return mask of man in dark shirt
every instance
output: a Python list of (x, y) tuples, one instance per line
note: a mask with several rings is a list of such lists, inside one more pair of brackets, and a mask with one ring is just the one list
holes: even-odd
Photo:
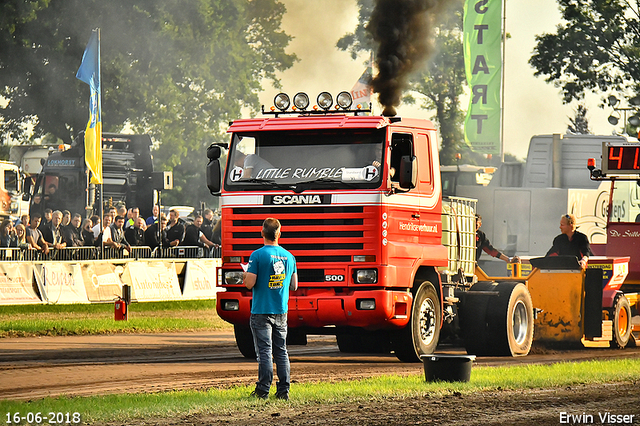
[(65, 242), (62, 234), (62, 230), (60, 226), (62, 219), (63, 215), (61, 211), (57, 210), (52, 213), (52, 217), (51, 222), (42, 229), (42, 235), (44, 239), (48, 243), (51, 248), (60, 249), (66, 247), (66, 242)]
[(176, 209), (171, 209), (169, 215), (169, 222), (166, 228), (167, 241), (169, 241), (169, 245), (173, 247), (177, 246), (183, 241), (185, 228), (182, 222), (179, 218), (179, 213)]
[[(148, 226), (144, 234), (145, 243), (153, 250), (161, 244), (163, 248), (169, 248), (169, 243), (166, 237), (166, 228), (167, 220), (165, 215), (161, 214), (159, 220), (152, 224), (153, 225)], [(160, 227), (160, 230), (157, 228)]]
[(79, 213), (74, 213), (69, 224), (63, 228), (63, 234), (65, 242), (67, 247), (80, 247), (84, 246), (84, 239), (82, 233), (81, 225), (82, 221), (82, 217)]
[(560, 218), (560, 226), (561, 234), (555, 237), (551, 249), (547, 252), (546, 256), (563, 256), (567, 255), (572, 256), (576, 256), (582, 268), (585, 269), (587, 265), (589, 256), (593, 255), (588, 238), (586, 235), (576, 230), (576, 218), (574, 215), (566, 214)]
[(502, 260), (508, 263), (511, 262), (518, 262), (521, 260), (516, 256), (510, 259), (510, 258), (493, 247), (483, 231), (479, 229), (482, 224), (482, 217), (476, 214), (476, 262), (478, 261), (483, 251), (492, 256)]
[(188, 225), (185, 230), (185, 235), (183, 240), (180, 245), (185, 246), (195, 246), (211, 248), (215, 245), (208, 239), (202, 231), (202, 227), (203, 217), (196, 213), (193, 223)]
[(143, 218), (138, 216), (135, 220), (132, 227), (127, 228), (125, 231), (125, 238), (131, 246), (145, 246), (145, 240), (144, 235), (145, 231), (144, 228), (145, 222)]

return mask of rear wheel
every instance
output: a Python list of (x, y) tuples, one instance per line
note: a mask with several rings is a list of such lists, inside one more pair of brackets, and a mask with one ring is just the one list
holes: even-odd
[(626, 347), (630, 339), (631, 333), (631, 310), (630, 305), (627, 299), (623, 294), (619, 294), (616, 298), (612, 311), (613, 323), (613, 336), (610, 345), (613, 348), (622, 348)]
[[(489, 356), (523, 356), (529, 353), (533, 339), (533, 308), (530, 294), (526, 286), (520, 283), (508, 282), (501, 283), (478, 283), (471, 288), (474, 293), (465, 296), (465, 304), (462, 312), (461, 325), (465, 340), (465, 346), (469, 354)], [(488, 294), (475, 293), (479, 291)]]
[(234, 325), (234, 333), (237, 346), (242, 355), (247, 358), (253, 359), (255, 360), (257, 358), (254, 345), (253, 336), (250, 328), (237, 325)]
[(393, 347), (396, 355), (399, 360), (406, 362), (416, 362), (420, 361), (420, 356), (426, 354), (430, 354), (434, 352), (438, 343), (440, 332), (442, 312), (438, 295), (434, 287), (430, 282), (427, 281), (422, 283), (414, 298), (409, 324), (395, 336)]

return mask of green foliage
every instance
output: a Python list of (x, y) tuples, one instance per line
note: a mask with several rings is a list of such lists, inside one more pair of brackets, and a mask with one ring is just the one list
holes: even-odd
[(197, 330), (230, 329), (230, 325), (218, 317), (215, 307), (215, 300), (193, 300), (185, 301), (132, 303), (128, 308), (129, 321), (114, 321), (114, 304), (25, 305), (3, 306), (0, 316), (0, 337), (55, 335), (74, 335), (105, 334), (117, 332), (131, 333), (136, 332), (163, 332)]
[[(315, 404), (323, 405), (395, 398), (411, 400), (429, 400), (458, 392), (462, 395), (486, 391), (552, 388), (580, 385), (599, 384), (637, 380), (640, 361), (636, 359), (620, 359), (607, 361), (592, 361), (576, 363), (559, 363), (551, 365), (530, 365), (510, 367), (474, 367), (470, 383), (425, 382), (424, 375), (392, 376), (381, 376), (359, 380), (310, 383), (293, 383), (291, 387), (291, 400), (285, 404), (289, 407), (308, 410)], [(264, 411), (277, 412), (282, 409), (281, 403), (275, 400), (263, 401), (247, 398), (253, 387), (240, 386), (227, 389), (210, 389), (206, 391), (174, 391), (159, 393), (127, 394), (71, 398), (67, 397), (49, 398), (30, 401), (0, 401), (0, 412), (8, 413), (47, 412), (81, 412), (83, 422), (117, 421), (124, 424), (127, 419), (173, 418), (210, 413), (217, 414), (247, 412), (249, 416)]]
[[(438, 25), (434, 28), (433, 53), (425, 67), (411, 78), (408, 87), (409, 93), (402, 100), (407, 103), (420, 102), (422, 108), (435, 112), (433, 118), (440, 127), (442, 142), (440, 158), (442, 164), (454, 164), (456, 153), (464, 149), (463, 124), (464, 119), (459, 99), (466, 85), (462, 40), (462, 13), (463, 1), (455, 0), (448, 3), (438, 16), (436, 21)], [(353, 33), (346, 34), (337, 42), (337, 47), (350, 53), (355, 58), (359, 52), (373, 50), (373, 39), (366, 29), (374, 6), (373, 0), (358, 0), (359, 11), (359, 21)]]
[(537, 43), (529, 63), (536, 69), (535, 75), (544, 76), (546, 81), (552, 83), (561, 89), (565, 103), (583, 99), (586, 92), (607, 92), (612, 91), (629, 92), (637, 92), (640, 79), (640, 64), (637, 59), (640, 53), (640, 41), (638, 3), (621, 0), (558, 0), (563, 20), (554, 33), (540, 35), (536, 37)]
[(91, 31), (98, 26), (101, 30), (102, 119), (104, 131), (121, 131), (126, 124), (139, 133), (150, 133), (159, 146), (154, 154), (156, 170), (174, 170), (175, 190), (165, 198), (168, 204), (195, 204), (204, 199), (210, 199), (203, 176), (206, 163), (205, 150), (210, 143), (226, 140), (225, 130), (229, 121), (238, 118), (244, 112), (254, 113), (259, 107), (258, 93), (263, 79), (270, 79), (277, 85), (276, 73), (290, 67), (297, 58), (284, 52), (291, 38), (279, 29), (285, 7), (276, 0), (205, 0), (184, 2), (179, 0), (64, 0), (44, 0), (40, 1), (6, 0), (0, 7), (0, 95), (9, 100), (8, 106), (0, 109), (0, 135), (22, 141), (26, 139), (24, 122), (37, 118), (34, 130), (38, 136), (50, 133), (69, 143), (86, 125), (88, 117), (89, 86), (74, 78)]
[(580, 104), (575, 111), (575, 117), (569, 117), (570, 123), (568, 126), (568, 131), (575, 134), (591, 134), (587, 117), (587, 109), (584, 104)]

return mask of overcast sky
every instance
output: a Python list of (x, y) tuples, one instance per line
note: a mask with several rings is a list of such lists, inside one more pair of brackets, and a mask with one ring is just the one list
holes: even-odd
[[(521, 158), (526, 157), (529, 141), (534, 134), (566, 133), (570, 117), (574, 117), (577, 104), (563, 105), (559, 90), (533, 75), (533, 69), (527, 64), (535, 44), (535, 35), (553, 31), (560, 20), (560, 14), (555, 0), (507, 0), (506, 28), (511, 37), (507, 42), (505, 69), (506, 73), (505, 91), (504, 138), (505, 151)], [(296, 53), (301, 60), (290, 69), (280, 75), (283, 90), (291, 95), (299, 91), (307, 91), (313, 103), (319, 92), (326, 90), (334, 95), (343, 90), (350, 90), (364, 70), (365, 55), (353, 61), (349, 54), (338, 50), (335, 46), (338, 39), (356, 27), (358, 14), (355, 0), (322, 0), (318, 1), (282, 0), (288, 9), (283, 21), (283, 29), (294, 38), (287, 51)], [(591, 130), (597, 134), (610, 134), (615, 129), (606, 121), (611, 111), (597, 108), (600, 96), (592, 95), (587, 98), (588, 118)], [(414, 106), (400, 105), (397, 115), (420, 118), (431, 118), (431, 113)], [(266, 108), (271, 105), (277, 90), (266, 85), (260, 99)], [(381, 109), (374, 106), (375, 112), (380, 113)]]

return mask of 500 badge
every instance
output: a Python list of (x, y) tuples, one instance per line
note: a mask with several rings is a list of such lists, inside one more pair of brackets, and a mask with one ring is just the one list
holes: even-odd
[(325, 275), (325, 281), (328, 282), (344, 282), (345, 278), (345, 276), (343, 275), (331, 275), (327, 274), (329, 275)]

